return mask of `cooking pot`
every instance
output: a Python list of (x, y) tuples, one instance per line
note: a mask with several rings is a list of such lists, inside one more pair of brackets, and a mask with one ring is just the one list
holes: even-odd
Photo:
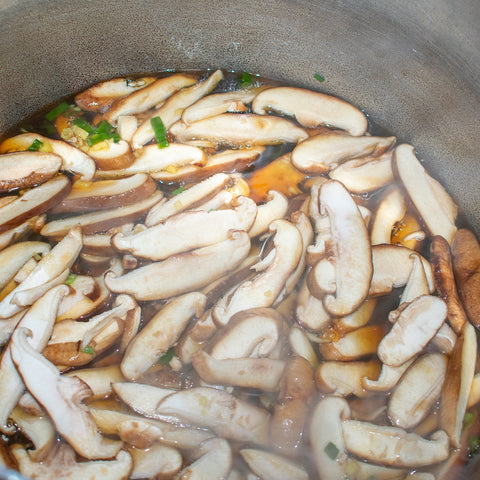
[[(480, 148), (478, 117), (480, 105), (480, 3), (476, 0), (453, 2), (446, 0), (329, 0), (266, 0), (259, 2), (239, 0), (208, 0), (161, 2), (150, 0), (74, 0), (0, 0), (0, 132), (7, 130), (25, 117), (42, 107), (98, 81), (132, 73), (179, 69), (223, 68), (229, 70), (246, 71), (326, 92), (346, 99), (366, 112), (373, 123), (398, 136), (401, 141), (413, 144), (427, 168), (447, 189), (465, 213), (465, 218), (480, 234), (480, 208), (478, 154)], [(317, 72), (326, 80), (320, 84), (314, 77)]]

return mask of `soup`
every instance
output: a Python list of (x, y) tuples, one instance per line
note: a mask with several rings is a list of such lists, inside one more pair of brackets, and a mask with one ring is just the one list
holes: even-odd
[(480, 246), (471, 230), (462, 227), (457, 206), (442, 186), (425, 170), (413, 147), (369, 124), (365, 114), (341, 99), (245, 74), (207, 71), (171, 73), (110, 80), (94, 86), (29, 119), (0, 143), (0, 204), (1, 328), (0, 395), (1, 455), (4, 464), (30, 478), (83, 478), (328, 479), (457, 478), (478, 449), (480, 376), (477, 371), (478, 285)]

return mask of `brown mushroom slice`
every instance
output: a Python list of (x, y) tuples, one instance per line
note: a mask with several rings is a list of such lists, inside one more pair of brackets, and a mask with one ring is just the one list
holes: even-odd
[(281, 219), (270, 223), (269, 231), (274, 233), (273, 241), (274, 245), (271, 256), (267, 262), (263, 261), (253, 267), (257, 271), (261, 268), (265, 268), (262, 273), (253, 279), (243, 282), (234, 292), (225, 304), (217, 304), (212, 313), (215, 321), (220, 324), (225, 325), (234, 314), (242, 310), (260, 307), (269, 307), (274, 304), (284, 287), (287, 279), (299, 263), (302, 251), (302, 238), (298, 229), (291, 222)]
[(347, 333), (335, 342), (320, 343), (319, 348), (321, 354), (325, 360), (329, 360), (348, 361), (360, 359), (366, 356), (374, 354), (377, 350), (385, 334), (385, 327), (382, 325), (368, 325)]
[(405, 286), (408, 281), (413, 267), (415, 263), (415, 258), (419, 257), (423, 265), (429, 288), (430, 293), (433, 293), (435, 288), (432, 268), (430, 264), (424, 257), (410, 249), (399, 245), (392, 245), (380, 244), (372, 247), (372, 252), (373, 274), (369, 291), (369, 295), (384, 295), (390, 293), (392, 289)]
[(464, 326), (451, 355), (447, 369), (446, 377), (442, 393), (441, 401), (440, 420), (442, 426), (449, 435), (452, 445), (456, 448), (460, 448), (460, 440), (464, 418), (475, 372), (475, 367), (477, 359), (477, 341), (475, 329), (468, 321)]
[(371, 237), (371, 241), (372, 245), (387, 244), (391, 243), (392, 232), (394, 225), (404, 217), (406, 212), (406, 206), (403, 195), (395, 185), (387, 189), (382, 198), (377, 208), (372, 226)]
[(129, 143), (124, 140), (114, 141), (109, 139), (96, 144), (89, 148), (88, 153), (95, 162), (97, 168), (103, 170), (114, 170), (129, 168), (135, 160), (135, 157)]
[(163, 193), (159, 191), (155, 191), (152, 195), (135, 203), (115, 208), (98, 211), (51, 221), (42, 228), (41, 234), (47, 237), (59, 237), (66, 234), (68, 231), (76, 226), (80, 226), (83, 234), (92, 234), (106, 231), (110, 228), (122, 225), (132, 220), (137, 219), (147, 212), (153, 206), (163, 199)]
[[(327, 181), (320, 186), (319, 201), (321, 214), (328, 216), (330, 222), (331, 240), (331, 255), (317, 263), (310, 272), (308, 279), (310, 291), (319, 298), (326, 294), (323, 299), (326, 310), (333, 315), (344, 316), (353, 312), (364, 300), (368, 293), (372, 276), (372, 256), (368, 234), (362, 217), (354, 201), (349, 193), (341, 183), (334, 181)], [(323, 276), (327, 263), (329, 272), (326, 277), (329, 281), (333, 277), (334, 284), (325, 289)]]
[(174, 298), (162, 308), (132, 340), (125, 353), (120, 366), (122, 373), (127, 379), (136, 380), (152, 366), (171, 347), (177, 342), (192, 317), (201, 315), (205, 307), (206, 298), (202, 293), (194, 292)]
[(318, 332), (324, 329), (331, 322), (331, 315), (326, 310), (321, 299), (319, 299), (311, 294), (307, 284), (306, 280), (303, 280), (297, 297), (297, 304), (295, 314), (296, 319), (299, 324), (309, 330), (309, 331)]
[(228, 149), (207, 156), (207, 162), (202, 166), (187, 166), (176, 168), (171, 168), (158, 172), (152, 172), (152, 177), (157, 180), (167, 183), (178, 182), (186, 180), (192, 181), (196, 179), (200, 180), (219, 173), (226, 172), (240, 172), (253, 165), (255, 162), (265, 150), (265, 146), (255, 146), (250, 148)]
[(125, 234), (119, 233), (113, 236), (112, 244), (117, 250), (130, 252), (134, 255), (155, 260), (163, 260), (168, 257), (223, 241), (227, 239), (231, 230), (242, 230), (247, 231), (254, 222), (257, 211), (256, 203), (247, 197), (237, 197), (232, 202), (233, 209), (224, 209), (216, 211), (193, 211), (183, 212), (169, 218), (163, 223), (155, 225), (140, 232)]
[(343, 334), (365, 326), (369, 321), (377, 304), (377, 299), (367, 298), (355, 311), (348, 315), (343, 317), (335, 318), (331, 324), (332, 329), (328, 333), (328, 335)]
[(223, 173), (218, 173), (201, 182), (196, 184), (172, 197), (167, 201), (152, 208), (146, 218), (145, 223), (148, 227), (158, 224), (171, 216), (188, 209), (190, 209), (223, 190), (230, 178), (229, 176)]
[(273, 190), (269, 191), (269, 192), (265, 203), (258, 205), (257, 214), (254, 222), (249, 231), (249, 234), (251, 238), (255, 237), (266, 232), (271, 222), (275, 220), (284, 218), (287, 212), (288, 206), (288, 198), (280, 192)]
[(352, 362), (328, 361), (320, 363), (315, 372), (315, 381), (318, 389), (322, 392), (343, 396), (345, 397), (352, 394), (358, 397), (362, 397), (368, 394), (364, 389), (362, 382), (363, 377), (372, 377), (377, 378), (380, 372), (381, 364), (376, 360)]
[(183, 469), (176, 477), (178, 480), (201, 479), (221, 480), (226, 478), (232, 466), (232, 450), (229, 444), (225, 439), (219, 438), (212, 438), (201, 444), (193, 453), (194, 458), (197, 458), (194, 462)]
[(291, 161), (296, 168), (301, 171), (307, 173), (323, 174), (338, 166), (339, 164), (348, 160), (370, 156), (377, 156), (382, 154), (391, 147), (395, 142), (395, 137), (386, 137), (364, 136), (359, 137), (336, 133), (326, 133), (311, 137), (297, 145), (292, 152)]
[(50, 246), (48, 243), (37, 241), (25, 241), (10, 246), (0, 252), (0, 290), (4, 288), (10, 281), (24, 264), (33, 257), (35, 258), (47, 254), (50, 250)]
[(122, 447), (122, 442), (115, 441), (104, 438), (99, 434), (93, 421), (88, 412), (81, 404), (82, 400), (91, 393), (87, 385), (77, 378), (73, 377), (61, 377), (57, 368), (36, 351), (32, 347), (28, 341), (29, 330), (21, 327), (16, 329), (12, 337), (11, 350), (11, 356), (28, 389), (32, 394), (43, 406), (54, 423), (58, 432), (67, 440), (77, 453), (88, 459), (94, 459), (110, 458), (116, 455)]
[(148, 110), (164, 100), (174, 93), (182, 88), (192, 85), (196, 82), (195, 78), (189, 75), (178, 73), (161, 78), (151, 83), (147, 86), (134, 92), (127, 96), (113, 102), (109, 109), (104, 113), (104, 118), (111, 123), (114, 123), (120, 115), (126, 115), (144, 112)]
[(164, 125), (167, 130), (177, 121), (181, 119), (183, 111), (199, 99), (211, 92), (224, 77), (222, 70), (217, 70), (203, 81), (188, 87), (184, 88), (170, 96), (158, 109), (154, 110), (144, 122), (137, 130), (132, 138), (132, 144), (134, 149), (140, 148), (145, 144), (154, 138), (155, 134), (150, 122), (150, 119), (156, 116), (160, 117)]
[(0, 234), (0, 251), (16, 241), (20, 241), (25, 239), (32, 233), (38, 233), (41, 229), (45, 223), (46, 217), (46, 213), (41, 215), (32, 217), (28, 219), (19, 225)]
[(11, 202), (1, 207), (0, 208), (0, 234), (20, 225), (26, 220), (45, 212), (67, 195), (70, 190), (71, 186), (70, 182), (67, 177), (63, 175), (59, 175), (37, 187), (28, 190)]
[(480, 402), (480, 373), (476, 373), (478, 374), (475, 374), (473, 379), (467, 404), (467, 409), (475, 405), (479, 402)]
[(86, 181), (91, 181), (95, 173), (95, 162), (89, 155), (65, 141), (61, 140), (56, 140), (34, 133), (23, 133), (12, 138), (11, 140), (25, 146), (25, 150), (36, 140), (43, 143), (44, 145), (48, 145), (52, 152), (62, 158), (62, 166), (60, 170), (80, 175), (81, 180)]
[(130, 448), (129, 451), (133, 461), (133, 467), (129, 477), (131, 479), (162, 478), (162, 477), (169, 478), (178, 473), (182, 467), (183, 461), (181, 453), (175, 448), (158, 443), (154, 443), (148, 449)]
[(76, 462), (75, 453), (66, 443), (59, 443), (57, 446), (43, 462), (37, 462), (32, 460), (28, 450), (24, 447), (18, 444), (12, 445), (12, 452), (18, 464), (21, 474), (29, 478), (40, 478), (46, 480), (55, 480), (59, 478), (67, 478), (71, 480), (84, 480), (87, 478), (101, 478), (105, 480), (122, 480), (128, 477), (132, 467), (132, 461), (131, 457), (127, 452), (119, 451), (114, 460), (102, 460), (82, 462)]
[(265, 114), (271, 111), (294, 117), (304, 127), (313, 128), (323, 125), (339, 128), (346, 131), (355, 136), (362, 135), (366, 132), (368, 124), (366, 116), (354, 106), (338, 98), (321, 93), (294, 87), (275, 87), (260, 92), (255, 98), (252, 104), (252, 108), (255, 113)]
[(43, 152), (19, 151), (0, 155), (0, 192), (6, 192), (10, 190), (30, 188), (43, 183), (52, 178), (59, 170), (62, 164), (61, 158), (57, 154)]
[(353, 193), (361, 194), (365, 192), (371, 192), (386, 186), (393, 182), (393, 173), (391, 163), (392, 151), (388, 151), (378, 157), (367, 157), (349, 160), (342, 163), (329, 172), (329, 177), (344, 184), (349, 191)]
[(314, 349), (304, 330), (295, 326), (290, 329), (289, 337), (288, 338), (290, 347), (294, 355), (302, 357), (306, 359), (314, 369), (318, 366), (319, 361)]
[(402, 377), (394, 390), (390, 396), (388, 404), (388, 416), (394, 425), (408, 430), (419, 424), (428, 414), (440, 395), (445, 378), (448, 360), (446, 356), (441, 354), (434, 353), (424, 355), (418, 358), (408, 369)]
[(194, 122), (187, 126), (180, 122), (175, 123), (170, 129), (170, 133), (175, 137), (176, 141), (185, 142), (196, 139), (208, 140), (218, 144), (240, 147), (244, 146), (267, 145), (278, 145), (282, 143), (297, 143), (309, 137), (304, 129), (297, 126), (292, 122), (280, 117), (245, 114), (226, 113)]
[(95, 367), (76, 369), (72, 371), (65, 373), (64, 376), (76, 376), (88, 385), (92, 393), (92, 398), (103, 398), (112, 394), (113, 391), (111, 385), (113, 383), (123, 382), (124, 378), (118, 365), (110, 365), (112, 366), (100, 367)]
[(27, 310), (24, 310), (14, 315), (8, 319), (2, 319), (0, 322), (0, 347), (5, 346), (8, 342), (11, 336), (17, 325), (22, 318), (25, 314)]
[(411, 145), (403, 144), (396, 147), (393, 157), (393, 166), (397, 176), (402, 183), (410, 199), (419, 213), (426, 226), (432, 235), (438, 235), (443, 236), (450, 245), (457, 230), (455, 223), (457, 208), (455, 204), (448, 194), (440, 187), (443, 191), (439, 192), (438, 182), (431, 178), (415, 155), (414, 149)]
[(342, 428), (342, 423), (345, 419), (350, 417), (350, 409), (346, 400), (342, 397), (328, 396), (318, 402), (313, 411), (310, 423), (310, 441), (314, 460), (318, 475), (321, 480), (341, 480), (345, 478), (345, 468), (347, 464), (348, 457), (345, 449)]
[(214, 388), (200, 387), (191, 388), (173, 393), (163, 398), (156, 407), (157, 414), (178, 417), (182, 423), (186, 422), (195, 425), (212, 429), (216, 434), (225, 438), (240, 441), (254, 442), (260, 444), (266, 444), (268, 437), (268, 431), (270, 419), (270, 414), (265, 410), (255, 406), (228, 393)]
[(247, 388), (253, 388), (273, 392), (277, 391), (279, 382), (285, 366), (285, 361), (266, 358), (238, 358), (216, 359), (204, 351), (201, 350), (194, 353), (191, 358), (192, 365), (202, 380), (213, 385), (226, 385)]
[(250, 250), (250, 240), (247, 233), (242, 231), (231, 231), (228, 239), (224, 241), (186, 253), (173, 256), (163, 261), (153, 263), (136, 269), (122, 276), (118, 276), (109, 271), (105, 276), (105, 284), (111, 291), (119, 293), (124, 292), (134, 296), (138, 300), (146, 300), (163, 299), (198, 289), (217, 279), (240, 264), (247, 256)]
[(187, 125), (206, 118), (211, 117), (228, 112), (244, 112), (248, 110), (246, 104), (250, 104), (257, 94), (265, 88), (260, 87), (258, 88), (249, 88), (240, 90), (236, 90), (213, 94), (207, 96), (198, 100), (183, 111), (182, 116), (182, 122)]
[(366, 377), (362, 378), (362, 387), (369, 391), (386, 392), (392, 390), (413, 362), (414, 358), (401, 365), (395, 367), (383, 364), (381, 371), (376, 381)]
[(384, 363), (391, 366), (398, 366), (404, 363), (410, 359), (423, 349), (428, 342), (433, 338), (444, 322), (447, 314), (447, 310), (445, 302), (437, 297), (428, 295), (424, 295), (417, 298), (399, 313), (396, 321), (391, 330), (385, 336), (379, 344), (377, 353), (380, 360)]
[(412, 468), (425, 466), (441, 462), (449, 456), (449, 442), (447, 434), (442, 429), (435, 432), (430, 439), (426, 439), (397, 427), (387, 426), (381, 426), (370, 423), (353, 420), (345, 420), (342, 426), (343, 436), (346, 449), (355, 455), (372, 462), (391, 466)]
[(120, 98), (125, 97), (137, 90), (144, 88), (155, 81), (155, 77), (143, 77), (134, 79), (126, 78), (118, 78), (99, 83), (83, 91), (75, 96), (75, 103), (84, 110), (98, 112), (102, 113), (106, 111), (114, 101)]
[(261, 450), (249, 448), (245, 448), (239, 451), (242, 457), (254, 473), (264, 480), (307, 480), (310, 478), (303, 466), (285, 457)]

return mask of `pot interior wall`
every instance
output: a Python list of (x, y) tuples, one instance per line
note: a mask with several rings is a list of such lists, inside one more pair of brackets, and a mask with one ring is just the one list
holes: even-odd
[[(249, 1), (210, 0), (165, 2), (130, 0), (126, 1), (52, 0), (24, 1), (0, 0), (0, 57), (2, 64), (0, 83), (0, 131), (9, 128), (26, 115), (61, 97), (97, 81), (130, 73), (169, 69), (210, 68), (217, 67), (254, 72), (269, 77), (290, 81), (343, 97), (365, 110), (375, 122), (398, 135), (399, 139), (413, 144), (431, 172), (442, 182), (467, 214), (467, 218), (480, 232), (480, 199), (478, 193), (478, 113), (480, 105), (480, 3), (476, 0), (465, 0), (460, 4), (446, 0), (421, 0), (414, 2), (394, 0), (292, 1), (283, 0)], [(321, 85), (312, 76), (318, 72), (327, 79)]]

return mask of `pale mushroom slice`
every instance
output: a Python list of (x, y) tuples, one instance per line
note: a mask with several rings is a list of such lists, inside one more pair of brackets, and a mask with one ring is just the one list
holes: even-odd
[(240, 450), (240, 454), (252, 471), (264, 480), (307, 480), (310, 478), (308, 473), (303, 466), (285, 457), (269, 452), (257, 449), (247, 448)]
[(369, 238), (365, 224), (358, 208), (349, 193), (342, 184), (336, 181), (327, 181), (320, 186), (319, 201), (321, 214), (328, 216), (330, 225), (331, 237), (331, 255), (327, 258), (320, 260), (309, 273), (308, 279), (310, 291), (316, 296), (320, 298), (324, 295), (323, 300), (326, 310), (333, 315), (344, 316), (353, 312), (364, 300), (368, 293), (372, 276), (372, 256)]
[(397, 427), (376, 425), (371, 423), (352, 420), (345, 420), (342, 426), (343, 437), (346, 449), (355, 455), (372, 462), (390, 466), (414, 468), (435, 464), (445, 460), (449, 454), (449, 442), (447, 434), (441, 430), (436, 431), (429, 440)]
[(314, 460), (318, 475), (321, 480), (341, 480), (345, 478), (345, 468), (347, 464), (348, 458), (344, 443), (342, 427), (342, 422), (346, 419), (350, 417), (350, 410), (348, 402), (343, 397), (327, 396), (319, 401), (314, 408), (310, 423), (310, 441)]
[(363, 135), (367, 131), (368, 123), (366, 116), (354, 106), (338, 98), (322, 93), (294, 87), (273, 87), (259, 93), (255, 98), (252, 104), (253, 112), (260, 114), (265, 114), (271, 111), (294, 117), (304, 127), (313, 128), (323, 125), (339, 128), (346, 131), (355, 136)]
[(245, 112), (249, 109), (245, 105), (250, 104), (257, 94), (265, 88), (262, 87), (230, 91), (209, 95), (200, 99), (185, 109), (182, 114), (182, 122), (187, 125), (206, 118), (229, 112)]
[(242, 231), (231, 231), (228, 239), (224, 241), (186, 253), (172, 256), (162, 262), (155, 262), (136, 269), (121, 276), (117, 276), (112, 272), (108, 272), (105, 276), (105, 284), (111, 291), (119, 293), (124, 292), (134, 296), (138, 300), (147, 300), (162, 299), (199, 289), (237, 267), (247, 256), (250, 250), (250, 240), (247, 233)]
[(44, 213), (67, 195), (72, 187), (69, 180), (65, 175), (59, 175), (42, 184), (29, 190), (15, 198), (16, 199), (0, 208), (0, 233), (3, 233), (13, 228), (17, 227), (27, 220)]
[(363, 158), (349, 160), (342, 163), (329, 172), (329, 177), (343, 183), (350, 192), (360, 194), (377, 190), (386, 186), (392, 183), (394, 178), (391, 165), (392, 151), (390, 150), (377, 157), (372, 157), (368, 156)]
[(176, 474), (181, 470), (183, 462), (182, 455), (177, 449), (157, 442), (146, 449), (134, 448), (130, 448), (129, 451), (133, 461), (133, 467), (129, 477), (131, 480), (151, 478), (170, 478)]
[(332, 316), (328, 313), (323, 304), (323, 301), (312, 295), (308, 287), (306, 280), (304, 279), (301, 284), (297, 297), (297, 303), (295, 313), (295, 318), (300, 325), (310, 331), (315, 332), (320, 332), (330, 323)]
[(177, 341), (185, 329), (188, 323), (194, 316), (200, 317), (205, 307), (206, 298), (202, 293), (194, 292), (174, 298), (162, 308), (132, 340), (125, 353), (120, 365), (122, 373), (127, 379), (136, 380), (152, 366), (156, 363), (161, 356), (169, 350)]
[(207, 78), (199, 83), (184, 88), (170, 96), (158, 109), (154, 110), (144, 122), (137, 130), (132, 138), (132, 144), (134, 149), (140, 148), (154, 138), (155, 134), (150, 122), (150, 119), (156, 116), (160, 117), (166, 129), (182, 118), (183, 111), (199, 99), (210, 93), (224, 77), (222, 70), (216, 70)]
[(77, 462), (74, 450), (64, 443), (59, 443), (56, 448), (52, 451), (46, 460), (42, 462), (33, 461), (29, 455), (29, 451), (24, 447), (18, 444), (12, 445), (12, 452), (15, 458), (18, 463), (20, 472), (25, 476), (29, 478), (40, 478), (44, 480), (55, 480), (59, 478), (67, 478), (73, 480), (84, 480), (87, 478), (101, 478), (105, 480), (123, 480), (127, 478), (132, 468), (132, 460), (130, 455), (124, 451), (119, 451), (115, 458), (111, 460), (102, 460), (82, 462)]
[(467, 404), (467, 409), (475, 405), (479, 402), (480, 402), (480, 373), (476, 373), (478, 374), (475, 374), (473, 379)]
[(91, 146), (88, 150), (88, 154), (95, 162), (97, 169), (104, 170), (116, 170), (130, 167), (135, 160), (135, 157), (130, 145), (127, 141), (123, 140), (115, 141), (108, 139)]
[(102, 113), (106, 111), (114, 101), (120, 98), (125, 97), (137, 90), (144, 88), (156, 80), (155, 77), (142, 77), (134, 79), (126, 78), (118, 78), (99, 83), (83, 91), (75, 96), (75, 103), (84, 110), (92, 111)]
[(270, 255), (252, 268), (256, 270), (265, 269), (259, 275), (252, 280), (248, 280), (242, 283), (225, 302), (219, 302), (214, 308), (212, 312), (214, 320), (224, 326), (235, 313), (252, 308), (272, 306), (284, 288), (287, 279), (297, 266), (300, 260), (302, 252), (302, 237), (296, 226), (286, 220), (280, 219), (270, 223), (269, 231), (274, 233), (273, 241), (274, 247)]
[(375, 380), (365, 377), (362, 380), (362, 385), (367, 391), (386, 392), (392, 390), (413, 362), (415, 360), (413, 359), (407, 361), (403, 364), (396, 367), (383, 364), (379, 376)]
[(269, 191), (269, 192), (265, 203), (258, 205), (257, 213), (255, 220), (248, 233), (252, 238), (260, 235), (268, 231), (268, 228), (271, 222), (275, 220), (284, 218), (287, 212), (288, 206), (288, 198), (280, 192), (273, 190)]
[(145, 223), (148, 227), (158, 224), (162, 222), (171, 216), (181, 212), (185, 210), (190, 209), (221, 191), (222, 191), (229, 181), (230, 177), (226, 174), (222, 173), (218, 173), (201, 182), (194, 185), (182, 191), (164, 203), (157, 205), (150, 210), (146, 218)]
[(445, 302), (440, 298), (428, 295), (424, 295), (417, 298), (398, 313), (398, 317), (392, 328), (385, 336), (379, 344), (377, 353), (380, 360), (384, 363), (391, 366), (397, 366), (401, 365), (413, 357), (424, 348), (427, 343), (432, 339), (445, 321), (447, 314), (447, 308)]
[(425, 225), (432, 235), (442, 235), (450, 245), (457, 230), (455, 223), (457, 212), (457, 207), (451, 198), (441, 186), (427, 172), (415, 155), (414, 149), (411, 145), (403, 144), (396, 147), (393, 157), (393, 164), (395, 173), (401, 182), (414, 206), (420, 215)]
[(317, 368), (319, 361), (317, 355), (307, 335), (303, 329), (297, 326), (293, 326), (290, 330), (288, 338), (290, 347), (293, 354), (304, 358), (308, 361), (313, 368)]
[(426, 417), (437, 400), (441, 393), (445, 378), (448, 360), (446, 356), (438, 353), (434, 353), (421, 356), (410, 366), (400, 380), (395, 389), (389, 397), (387, 414), (394, 425), (407, 430), (411, 429), (420, 423)]
[(178, 142), (186, 142), (196, 139), (208, 140), (218, 144), (240, 147), (244, 146), (267, 145), (278, 145), (284, 143), (297, 143), (309, 137), (304, 129), (297, 126), (292, 122), (280, 117), (245, 114), (226, 113), (194, 122), (187, 126), (180, 122), (175, 123), (169, 130)]
[(17, 325), (22, 318), (25, 314), (27, 310), (24, 310), (14, 315), (8, 319), (2, 319), (0, 322), (0, 347), (5, 346), (8, 342), (11, 336)]
[(440, 415), (440, 421), (442, 426), (449, 435), (451, 443), (455, 448), (459, 448), (464, 418), (475, 373), (475, 367), (477, 360), (477, 341), (475, 329), (469, 322), (466, 322), (451, 355), (447, 369), (445, 383), (442, 391)]
[(127, 96), (115, 101), (105, 113), (104, 118), (111, 123), (115, 123), (120, 115), (129, 115), (144, 112), (166, 99), (171, 95), (182, 88), (195, 84), (197, 80), (192, 76), (184, 74), (178, 73), (161, 78), (151, 83), (147, 86), (134, 92)]
[(75, 376), (88, 385), (92, 393), (92, 398), (98, 398), (100, 399), (112, 394), (112, 383), (122, 382), (125, 380), (118, 365), (109, 365), (111, 366), (82, 368), (73, 370), (64, 374), (64, 376)]
[(195, 425), (212, 429), (217, 435), (229, 439), (266, 444), (268, 437), (268, 430), (271, 415), (265, 410), (255, 406), (228, 393), (214, 388), (202, 387), (193, 387), (186, 390), (176, 392), (166, 396), (159, 402), (156, 408), (157, 414), (178, 417), (182, 424), (186, 422)]
[(370, 156), (376, 157), (382, 154), (394, 145), (395, 141), (395, 137), (386, 137), (364, 136), (359, 137), (336, 133), (325, 133), (311, 137), (297, 145), (292, 152), (291, 160), (293, 165), (299, 170), (306, 173), (322, 174), (328, 172), (343, 162), (348, 160)]
[(130, 252), (135, 256), (147, 258), (157, 261), (174, 255), (210, 245), (226, 240), (231, 230), (247, 231), (254, 222), (257, 211), (257, 207), (254, 201), (247, 197), (236, 197), (232, 202), (232, 208), (212, 211), (193, 211), (183, 212), (169, 218), (163, 223), (155, 225), (140, 232), (125, 234), (119, 233), (113, 236), (112, 244), (117, 250)]
[(122, 446), (122, 442), (107, 439), (101, 436), (88, 412), (81, 404), (82, 400), (91, 393), (87, 385), (77, 378), (73, 377), (61, 377), (57, 368), (49, 362), (39, 353), (33, 349), (28, 340), (29, 330), (21, 327), (16, 329), (12, 337), (11, 350), (11, 356), (28, 389), (32, 394), (43, 406), (54, 423), (58, 432), (67, 440), (77, 453), (88, 459), (92, 460), (110, 458), (117, 455)]
[(49, 222), (42, 228), (41, 234), (47, 237), (52, 237), (57, 238), (63, 236), (71, 229), (77, 226), (81, 227), (82, 233), (87, 234), (97, 233), (106, 231), (111, 228), (116, 227), (137, 219), (143, 215), (157, 203), (161, 201), (163, 197), (163, 193), (157, 189), (153, 194), (144, 199), (134, 203), (110, 209), (102, 210), (60, 219)]
[(44, 152), (19, 151), (0, 155), (0, 192), (6, 192), (15, 189), (22, 189), (29, 188), (44, 183), (54, 176), (59, 170), (62, 164), (61, 158), (56, 154)]
[(95, 173), (95, 162), (89, 155), (65, 141), (61, 140), (56, 140), (34, 133), (22, 133), (8, 140), (25, 146), (25, 150), (36, 140), (47, 146), (51, 149), (52, 153), (58, 155), (62, 160), (62, 164), (61, 171), (70, 172), (79, 175), (82, 181), (91, 181)]

